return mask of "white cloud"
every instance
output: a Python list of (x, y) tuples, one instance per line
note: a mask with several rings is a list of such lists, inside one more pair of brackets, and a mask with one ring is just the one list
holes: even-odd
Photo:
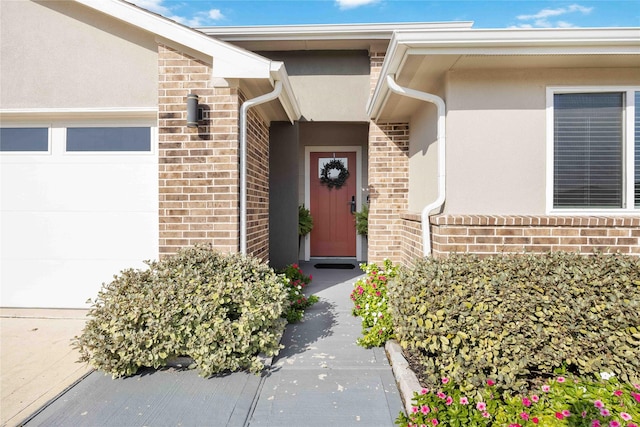
[(335, 0), (337, 6), (342, 10), (352, 9), (358, 7), (376, 3), (380, 0)]
[(554, 27), (559, 28), (568, 28), (575, 27), (575, 25), (563, 20), (554, 21), (550, 18), (556, 18), (565, 15), (578, 13), (584, 15), (588, 14), (594, 9), (591, 7), (587, 7), (577, 4), (573, 4), (566, 7), (562, 7), (553, 9), (547, 8), (541, 10), (537, 13), (529, 15), (520, 15), (516, 18), (521, 21), (534, 21), (532, 22), (524, 22), (516, 26), (520, 28), (532, 28), (536, 27), (545, 28), (550, 28)]
[(163, 5), (163, 0), (133, 0), (137, 6), (162, 15), (172, 20), (191, 27), (196, 27), (206, 25), (212, 21), (219, 21), (225, 18), (220, 9), (212, 9), (208, 11), (202, 11), (196, 12), (192, 17), (181, 16), (174, 13), (171, 8)]

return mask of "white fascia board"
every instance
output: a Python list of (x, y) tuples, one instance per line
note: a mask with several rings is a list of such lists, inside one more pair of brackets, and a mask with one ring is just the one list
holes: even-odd
[(386, 102), (389, 92), (385, 82), (385, 75), (399, 75), (408, 55), (542, 55), (567, 55), (590, 54), (610, 55), (621, 54), (640, 55), (640, 28), (591, 28), (589, 29), (503, 29), (485, 30), (463, 29), (448, 31), (436, 30), (414, 31), (396, 31), (390, 42), (377, 85), (367, 107), (367, 113), (374, 121)]
[(466, 20), (456, 22), (404, 23), (358, 24), (335, 24), (301, 25), (264, 26), (208, 27), (198, 27), (199, 31), (225, 40), (242, 41), (289, 40), (350, 40), (354, 39), (389, 40), (394, 32), (399, 30), (406, 31), (419, 31), (439, 29), (457, 29), (470, 28), (474, 23)]
[(398, 33), (395, 32), (389, 44), (376, 86), (367, 104), (366, 108), (367, 114), (371, 119), (376, 120), (378, 115), (385, 103), (390, 93), (389, 89), (386, 83), (386, 75), (395, 75), (404, 63), (406, 59), (408, 47), (398, 42)]
[(291, 85), (284, 63), (279, 61), (272, 61), (271, 66), (271, 71), (272, 81), (281, 81), (283, 86), (282, 92), (279, 97), (280, 102), (286, 113), (291, 123), (297, 120), (301, 117), (301, 111), (294, 91)]
[(258, 55), (227, 43), (212, 38), (202, 33), (161, 16), (120, 0), (74, 0), (79, 3), (134, 26), (212, 57), (215, 62), (213, 77), (226, 78), (270, 78), (270, 60)]
[[(399, 31), (396, 36), (397, 43), (406, 45), (411, 48), (432, 47), (461, 47), (478, 49), (477, 53), (481, 54), (482, 47), (491, 48), (503, 48), (507, 47), (522, 48), (524, 53), (527, 48), (541, 47), (550, 49), (563, 47), (568, 48), (584, 49), (592, 47), (597, 47), (628, 50), (627, 48), (640, 47), (640, 28), (576, 29), (514, 29), (474, 30), (440, 31), (436, 30), (419, 32), (411, 31), (407, 32)], [(637, 49), (634, 53), (640, 53)]]

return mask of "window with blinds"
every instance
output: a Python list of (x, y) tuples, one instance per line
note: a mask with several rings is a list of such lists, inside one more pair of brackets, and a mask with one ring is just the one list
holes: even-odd
[(623, 93), (570, 93), (554, 95), (554, 181), (553, 208), (622, 208), (624, 197), (624, 182)]

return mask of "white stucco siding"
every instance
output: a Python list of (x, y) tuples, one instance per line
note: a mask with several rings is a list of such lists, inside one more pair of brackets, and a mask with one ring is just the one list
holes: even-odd
[(50, 108), (74, 108), (153, 107), (157, 105), (157, 46), (153, 35), (135, 29), (128, 25), (101, 15), (73, 2), (34, 2), (22, 0), (0, 1), (0, 109)]
[(411, 118), (410, 125), (409, 170), (409, 186), (408, 211), (416, 213), (420, 213), (425, 206), (437, 199), (437, 156), (437, 111), (434, 105), (425, 102), (421, 104)]
[(635, 69), (537, 69), (532, 70), (469, 70), (450, 72), (447, 79), (446, 101), (447, 105), (447, 198), (444, 213), (455, 214), (518, 214), (543, 215), (546, 211), (545, 201), (546, 171), (546, 86), (590, 86), (638, 84), (640, 77)]

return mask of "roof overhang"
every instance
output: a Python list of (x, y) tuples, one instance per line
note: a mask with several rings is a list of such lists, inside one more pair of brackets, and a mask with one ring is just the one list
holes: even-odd
[(471, 28), (473, 22), (434, 22), (432, 23), (389, 23), (375, 24), (295, 25), (273, 26), (202, 27), (197, 29), (208, 35), (234, 44), (253, 51), (325, 50), (369, 50), (371, 46), (386, 46), (393, 35), (394, 31), (421, 31), (439, 29), (456, 29)]
[(282, 63), (276, 63), (264, 57), (239, 47), (211, 37), (201, 32), (144, 9), (122, 0), (74, 0), (78, 3), (103, 13), (140, 29), (156, 35), (156, 37), (181, 45), (198, 52), (210, 58), (215, 65), (212, 69), (212, 80), (241, 80), (249, 90), (248, 96), (258, 96), (272, 90), (276, 80), (281, 80), (283, 84), (282, 94), (279, 98), (283, 104), (280, 110), (286, 112), (286, 117), (279, 114), (266, 115), (268, 120), (297, 120), (300, 116), (296, 99), (289, 82), (287, 73)]
[(640, 69), (640, 28), (617, 29), (525, 29), (479, 30), (465, 29), (449, 31), (399, 31), (394, 34), (389, 46), (377, 85), (367, 106), (367, 113), (373, 120), (406, 120), (417, 103), (390, 93), (383, 76), (394, 75), (397, 83), (403, 86), (426, 92), (436, 91), (447, 71), (471, 69), (510, 69), (636, 67)]

